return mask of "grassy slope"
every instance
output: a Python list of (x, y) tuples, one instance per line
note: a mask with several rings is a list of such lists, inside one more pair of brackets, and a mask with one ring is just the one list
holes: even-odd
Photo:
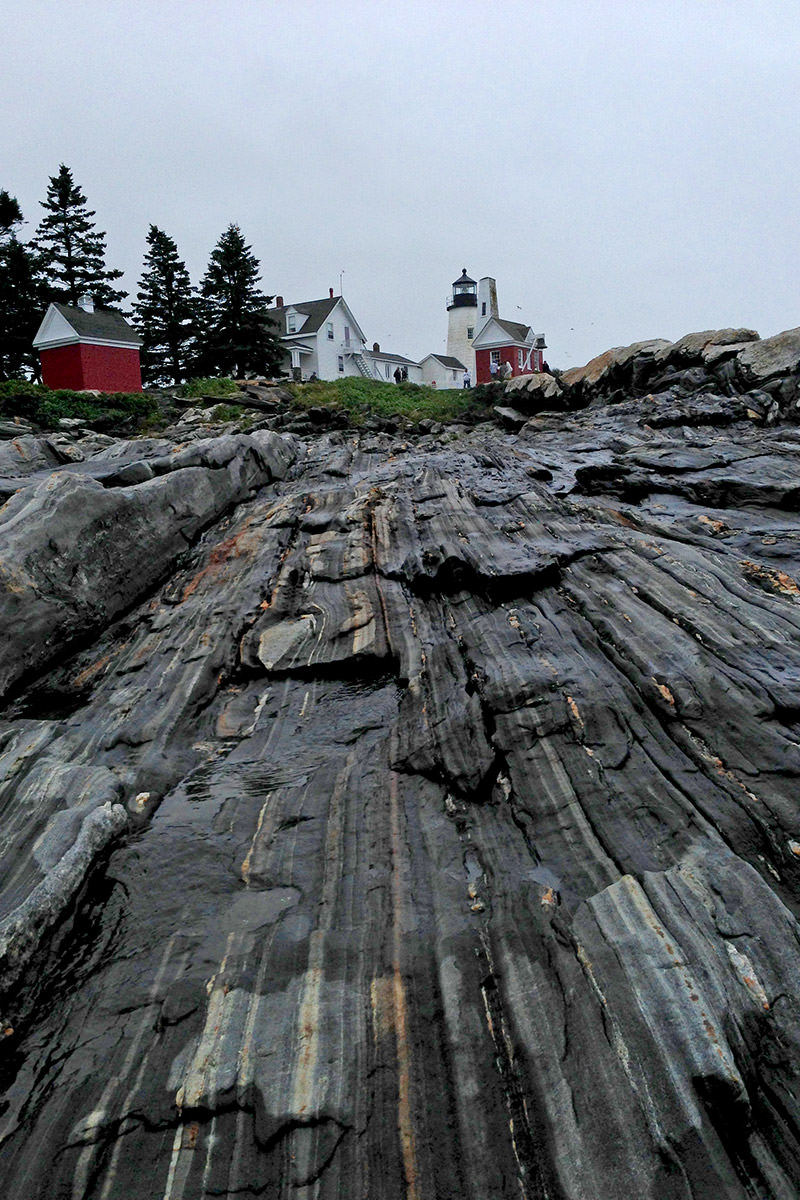
[[(400, 417), (416, 422), (426, 419), (446, 423), (463, 418), (485, 416), (488, 398), (466, 389), (440, 390), (408, 383), (398, 385), (356, 377), (347, 377), (331, 381), (281, 385), (292, 395), (292, 402), (299, 412), (318, 406), (346, 413), (349, 423), (358, 426), (371, 416), (386, 418)], [(77, 418), (97, 429), (113, 433), (128, 433), (143, 426), (155, 428), (166, 420), (154, 395), (150, 393), (99, 395), (51, 389), (24, 381), (0, 382), (0, 417), (23, 417), (46, 429), (56, 429), (61, 418)], [(187, 399), (196, 398), (207, 406), (212, 398), (221, 400), (209, 414), (215, 422), (234, 421), (248, 411), (235, 403), (241, 393), (235, 383), (228, 379), (196, 379), (183, 385), (179, 393)]]
[(409, 383), (397, 384), (372, 381), (358, 377), (348, 377), (337, 380), (285, 385), (299, 407), (306, 408), (318, 406), (345, 411), (355, 425), (372, 415), (386, 418), (400, 416), (416, 421), (428, 419), (444, 422), (451, 421), (483, 409), (468, 390), (438, 390)]

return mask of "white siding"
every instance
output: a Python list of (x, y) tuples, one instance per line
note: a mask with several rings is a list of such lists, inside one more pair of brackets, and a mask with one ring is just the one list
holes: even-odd
[(368, 362), (375, 378), (384, 382), (394, 382), (394, 371), (398, 366), (405, 367), (408, 373), (408, 382), (423, 383), (422, 373), (418, 365), (413, 363), (399, 363), (395, 361), (374, 357), (372, 351), (365, 351), (364, 356)]
[(473, 338), (477, 332), (479, 324), (478, 308), (470, 306), (450, 307), (448, 314), (447, 356), (456, 358), (467, 366), (474, 376), (475, 359), (472, 347), (472, 338), (467, 337), (469, 329), (473, 329)]
[[(430, 386), (434, 386), (438, 389), (444, 389), (463, 388), (463, 370), (450, 367), (442, 363), (431, 354), (420, 365), (422, 382)], [(474, 373), (470, 372), (473, 384), (474, 382)]]

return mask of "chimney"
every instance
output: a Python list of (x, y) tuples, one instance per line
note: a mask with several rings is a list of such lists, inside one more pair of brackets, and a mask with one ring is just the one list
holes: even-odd
[(283, 307), (284, 303), (284, 299), (283, 296), (276, 296), (276, 307)]
[(78, 307), (88, 313), (94, 313), (94, 302), (92, 296), (88, 294), (84, 294), (78, 297)]
[(495, 317), (499, 315), (496, 283), (493, 277), (482, 277), (478, 285), (478, 321), (485, 321), (491, 317)]
[(331, 286), (329, 289), (329, 296), (331, 299), (334, 298), (334, 290)]
[(373, 342), (373, 353), (379, 353), (380, 351), (380, 347), (379, 343), (375, 342), (374, 344)]

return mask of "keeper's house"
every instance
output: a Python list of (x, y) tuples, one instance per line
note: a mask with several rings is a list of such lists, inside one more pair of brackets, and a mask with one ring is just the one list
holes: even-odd
[(58, 303), (50, 303), (33, 343), (40, 356), (43, 383), (48, 387), (109, 392), (134, 392), (142, 390), (139, 350), (141, 343), (135, 331), (118, 311), (107, 309), (95, 309), (91, 298), (80, 297), (79, 307)]

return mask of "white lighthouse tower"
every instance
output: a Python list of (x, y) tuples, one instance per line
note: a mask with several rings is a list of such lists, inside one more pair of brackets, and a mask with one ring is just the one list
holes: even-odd
[(477, 317), (477, 282), (468, 276), (464, 267), (461, 277), (452, 284), (452, 295), (447, 306), (448, 320), (447, 355), (460, 361), (467, 368), (474, 379), (475, 371), (475, 357), (471, 346), (479, 323)]

